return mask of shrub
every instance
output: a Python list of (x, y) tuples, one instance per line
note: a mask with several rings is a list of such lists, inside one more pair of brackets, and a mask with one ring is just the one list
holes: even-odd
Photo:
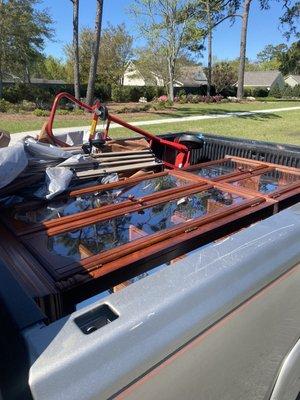
[(8, 112), (8, 111), (12, 105), (11, 103), (3, 99), (0, 99), (0, 112), (4, 112), (2, 113)]
[(183, 89), (179, 90), (179, 91), (177, 95), (179, 98), (186, 97), (186, 93), (184, 89)]
[(257, 87), (259, 88), (253, 88), (252, 92), (252, 96), (255, 97), (268, 97), (269, 93), (269, 90), (265, 88), (261, 88)]
[(166, 102), (160, 101), (161, 102), (157, 102), (153, 105), (153, 109), (156, 110), (161, 110), (166, 108)]
[(95, 92), (94, 90), (95, 96), (95, 97), (99, 99), (102, 103), (103, 102), (110, 100), (112, 95), (112, 89), (111, 85), (103, 83), (96, 82), (95, 87)]
[(294, 97), (300, 97), (300, 84), (299, 84), (295, 86), (294, 87), (292, 91), (293, 98)]
[(248, 97), (252, 96), (252, 88), (247, 87), (245, 88), (244, 89), (244, 97)]
[(174, 101), (168, 100), (165, 102), (166, 107), (172, 107), (174, 103), (172, 102)]
[[(58, 109), (56, 112), (57, 115), (66, 115), (70, 114), (70, 111), (66, 109)], [(43, 111), (45, 111), (44, 109)]]
[(183, 96), (179, 97), (179, 103), (182, 104), (186, 104), (187, 102), (187, 96), (185, 95), (181, 95)]
[(293, 88), (287, 84), (286, 84), (282, 92), (283, 97), (288, 98), (294, 97), (293, 96)]
[(140, 111), (147, 111), (151, 109), (151, 104), (144, 104), (141, 108), (140, 106)]
[(5, 99), (12, 103), (19, 103), (25, 100), (31, 101), (36, 103), (37, 100), (44, 101), (50, 101), (53, 97), (54, 93), (50, 92), (55, 90), (53, 88), (49, 88), (41, 87), (29, 84), (21, 83), (16, 84), (8, 87), (4, 87), (3, 92)]
[(203, 102), (204, 103), (217, 103), (222, 101), (223, 100), (223, 96), (222, 95), (208, 96), (200, 95), (196, 95), (188, 94), (186, 97), (186, 101), (189, 103), (195, 103), (195, 104)]
[(10, 104), (10, 105), (7, 111), (8, 113), (15, 114), (20, 112), (20, 106), (17, 104)]
[(153, 86), (145, 86), (143, 89), (143, 95), (139, 97), (146, 97), (147, 99), (147, 101), (151, 101), (157, 96), (159, 96), (163, 94), (164, 93), (160, 90), (156, 90), (159, 89), (161, 89)]
[(122, 86), (116, 85), (112, 87), (112, 92), (111, 97), (113, 101), (118, 102), (129, 102), (130, 100), (130, 89), (131, 88)]
[(48, 111), (41, 109), (38, 108), (34, 110), (33, 113), (35, 116), (40, 117), (44, 117), (49, 116), (50, 112), (49, 114), (49, 111)]
[(163, 96), (158, 97), (157, 101), (160, 102), (164, 102), (164, 103), (168, 101), (168, 97), (165, 95), (161, 95)]
[(78, 115), (83, 115), (84, 114), (84, 110), (79, 108), (74, 108), (72, 112), (73, 114)]
[(159, 97), (165, 93), (165, 89), (161, 87), (149, 86), (124, 86), (116, 85), (112, 87), (111, 94), (111, 99), (116, 102), (138, 102), (141, 97), (147, 98), (147, 101), (152, 101), (154, 98)]
[(269, 94), (270, 97), (281, 98), (282, 96), (282, 91), (279, 86), (280, 85), (276, 84), (270, 89)]
[(220, 93), (220, 95), (222, 95), (224, 97), (232, 96), (236, 96), (237, 92), (237, 87), (235, 86), (229, 86), (231, 87), (227, 87), (223, 89)]
[(23, 100), (20, 104), (20, 109), (24, 111), (34, 111), (36, 108), (36, 104), (33, 102), (27, 100)]

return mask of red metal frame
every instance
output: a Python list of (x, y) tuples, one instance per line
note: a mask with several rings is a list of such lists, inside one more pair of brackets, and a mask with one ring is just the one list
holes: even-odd
[[(106, 118), (107, 123), (104, 135), (104, 140), (109, 140), (108, 133), (111, 122), (115, 123), (141, 135), (148, 139), (150, 143), (155, 142), (162, 146), (167, 146), (176, 152), (175, 165), (167, 162), (163, 161), (167, 167), (176, 168), (189, 167), (190, 151), (187, 146), (158, 137), (140, 128), (130, 124), (120, 118), (108, 113)], [(62, 98), (66, 98), (76, 104), (80, 107), (93, 114), (93, 124), (97, 124), (99, 117), (99, 109), (102, 105), (98, 100), (92, 107), (78, 100), (73, 96), (65, 92), (57, 94), (53, 103), (48, 121), (45, 130), (51, 141), (57, 145), (64, 147), (69, 147), (69, 145), (56, 138), (53, 133), (53, 123), (57, 108)]]

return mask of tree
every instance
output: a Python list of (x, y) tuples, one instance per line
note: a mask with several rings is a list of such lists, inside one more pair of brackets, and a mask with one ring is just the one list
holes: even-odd
[[(169, 74), (168, 65), (166, 61), (165, 50), (164, 48), (155, 47), (155, 48), (148, 47), (144, 47), (136, 50), (137, 59), (134, 63), (134, 66), (142, 76), (145, 80), (147, 85), (152, 86), (157, 86), (164, 85), (167, 93), (169, 93)], [(191, 58), (190, 58), (188, 53), (182, 52), (181, 53), (176, 62), (174, 73), (174, 81), (180, 79), (181, 75), (182, 68), (188, 66), (195, 66), (195, 64)], [(155, 57), (152, 55), (155, 54)]]
[(215, 87), (216, 91), (216, 93), (220, 93), (225, 89), (231, 88), (237, 80), (237, 72), (233, 65), (228, 62), (219, 62), (214, 65), (212, 69), (212, 82)]
[(261, 63), (268, 62), (276, 58), (280, 57), (280, 55), (288, 50), (288, 46), (285, 44), (280, 44), (276, 46), (274, 46), (270, 44), (270, 45), (265, 46), (265, 47), (262, 51), (257, 54), (257, 60)]
[(236, 14), (238, 9), (240, 5), (240, 0), (197, 0), (195, 4), (196, 4), (195, 11), (200, 25), (203, 30), (203, 35), (207, 40), (207, 50), (208, 54), (207, 71), (207, 95), (210, 95), (211, 84), (212, 80), (212, 53), (213, 33), (214, 29), (226, 20), (230, 18), (233, 23), (235, 18), (235, 17), (240, 15)]
[(66, 66), (61, 60), (56, 58), (52, 56), (43, 57), (37, 62), (33, 66), (31, 72), (32, 76), (37, 78), (54, 79), (58, 79), (67, 80)]
[(273, 70), (277, 69), (281, 71), (284, 75), (291, 74), (300, 74), (300, 41), (291, 44), (290, 48), (285, 44), (280, 44), (276, 46), (271, 45), (267, 45), (262, 51), (257, 54), (257, 59), (259, 63), (260, 69), (267, 70)]
[(244, 0), (243, 8), (242, 21), (241, 39), (240, 44), (240, 61), (238, 75), (238, 81), (237, 98), (240, 99), (243, 97), (244, 87), (245, 61), (246, 55), (247, 31), (248, 27), (248, 22), (250, 7), (252, 0)]
[[(88, 28), (85, 28), (80, 31), (79, 36), (79, 56), (80, 60), (79, 69), (80, 78), (82, 83), (87, 83), (88, 81), (90, 66), (90, 61), (92, 53), (93, 41), (94, 34), (92, 30)], [(64, 51), (67, 59), (66, 66), (68, 78), (69, 81), (74, 81), (74, 67), (73, 69), (74, 51), (73, 45), (72, 43), (65, 46)]]
[(299, 41), (292, 43), (289, 49), (280, 57), (281, 63), (280, 69), (283, 74), (300, 74), (300, 41)]
[[(110, 25), (102, 32), (99, 53), (99, 61), (97, 67), (97, 75), (96, 79), (110, 85), (116, 84), (120, 84), (129, 61), (132, 57), (133, 53), (132, 47), (133, 39), (131, 35), (126, 31), (124, 24), (122, 24), (115, 27)], [(81, 81), (87, 83), (88, 81), (92, 51), (94, 37), (92, 29), (85, 28), (80, 31), (79, 36), (80, 73)], [(71, 81), (73, 78), (73, 74), (72, 61), (74, 57), (74, 52), (72, 44), (69, 44), (64, 48), (67, 60), (66, 69)]]
[(122, 84), (123, 77), (128, 63), (133, 55), (132, 45), (133, 43), (133, 37), (127, 32), (124, 24), (115, 26), (109, 25), (103, 32), (100, 45), (100, 60), (98, 70), (98, 75), (100, 80), (108, 84)]
[(30, 82), (30, 71), (34, 63), (41, 59), (45, 43), (45, 39), (51, 39), (53, 31), (51, 30), (52, 20), (47, 11), (43, 10), (38, 10), (36, 6), (41, 2), (38, 0), (9, 0), (5, 1), (1, 0), (0, 3), (0, 99), (2, 96), (3, 74), (7, 72), (13, 73), (23, 77), (24, 81)]
[(73, 43), (74, 65), (74, 88), (75, 98), (79, 100), (80, 98), (80, 80), (79, 59), (79, 36), (78, 32), (79, 14), (79, 0), (70, 0), (73, 4)]
[[(244, 85), (245, 59), (246, 55), (247, 33), (249, 13), (252, 0), (243, 0), (242, 26), (241, 32), (240, 53), (240, 61), (238, 77), (238, 85), (237, 96), (240, 100), (243, 97)], [(285, 35), (289, 37), (291, 32), (296, 32), (296, 25), (295, 21), (299, 19), (300, 2), (293, 0), (276, 0), (283, 4), (284, 12), (283, 16), (279, 19), (282, 26), (286, 25), (289, 27), (289, 31), (286, 31)], [(259, 0), (259, 2), (261, 9), (269, 9), (269, 0)]]
[[(168, 84), (169, 88), (168, 93), (170, 101), (174, 101), (174, 85), (176, 66), (179, 58), (184, 50), (191, 48), (193, 44), (199, 43), (202, 32), (197, 26), (194, 13), (191, 10), (192, 2), (181, 0), (135, 0), (131, 9), (136, 19), (139, 30), (146, 39), (148, 43), (148, 47), (156, 48), (160, 49), (161, 56), (167, 66), (168, 76)], [(157, 55), (155, 54), (153, 60)]]
[(91, 58), (89, 76), (86, 96), (86, 100), (89, 105), (92, 105), (94, 96), (94, 92), (96, 77), (97, 68), (99, 55), (99, 51), (101, 32), (102, 23), (103, 5), (103, 0), (97, 0), (97, 6), (95, 22), (95, 27)]

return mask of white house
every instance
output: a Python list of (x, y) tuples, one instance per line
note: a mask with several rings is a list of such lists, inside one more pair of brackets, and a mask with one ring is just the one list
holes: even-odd
[[(182, 67), (179, 76), (174, 83), (174, 87), (199, 87), (207, 84), (207, 79), (205, 75), (201, 66), (185, 66), (187, 67)], [(123, 78), (123, 86), (137, 86), (154, 85), (162, 87), (164, 86), (164, 82), (162, 78), (153, 72), (152, 71), (153, 79), (147, 80), (138, 69), (132, 61), (128, 65)]]
[(286, 76), (284, 80), (285, 80), (285, 83), (292, 87), (296, 87), (295, 86), (300, 84), (300, 75), (290, 75)]

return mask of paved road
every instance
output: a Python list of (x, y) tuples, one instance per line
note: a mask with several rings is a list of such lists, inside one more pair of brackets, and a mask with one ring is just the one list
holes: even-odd
[[(204, 115), (192, 116), (176, 118), (168, 118), (153, 120), (144, 121), (132, 122), (132, 125), (137, 126), (142, 126), (159, 125), (169, 123), (175, 123), (184, 122), (205, 120), (212, 119), (218, 119), (252, 115), (255, 114), (265, 114), (277, 112), (283, 112), (287, 111), (300, 110), (300, 106), (293, 106), (295, 107), (277, 108), (274, 109), (256, 110), (244, 112), (228, 112), (224, 114), (218, 114)], [(39, 130), (34, 131), (20, 132), (12, 135), (11, 144), (13, 144), (24, 137), (29, 135), (35, 137), (39, 134)], [(80, 126), (82, 127), (61, 128), (57, 128), (52, 131), (57, 134), (66, 132), (71, 131), (79, 131), (88, 130), (90, 126)], [(114, 129), (120, 127), (119, 125), (115, 124), (111, 124), (109, 129)], [(99, 129), (102, 129), (102, 126), (99, 126)]]

